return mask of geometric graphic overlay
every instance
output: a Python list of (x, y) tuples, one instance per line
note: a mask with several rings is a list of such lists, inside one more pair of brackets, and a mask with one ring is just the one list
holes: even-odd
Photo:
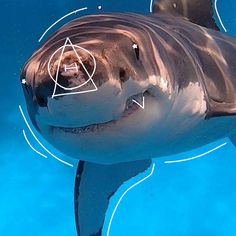
[(85, 7), (83, 8), (81, 8), (73, 11), (63, 16), (47, 28), (40, 38), (39, 38), (38, 42), (42, 42), (41, 41), (48, 32), (50, 29), (51, 29), (57, 24), (66, 18), (74, 14), (76, 14), (81, 11), (87, 10), (89, 8)]
[(143, 94), (140, 98), (138, 98), (132, 99), (133, 102), (137, 104), (137, 105), (143, 109), (145, 108), (145, 98)]
[[(92, 53), (85, 49), (77, 45), (74, 45), (68, 37), (67, 37), (63, 46), (59, 48), (53, 53), (48, 62), (48, 71), (50, 78), (55, 82), (52, 98), (59, 96), (87, 93), (97, 91), (98, 89), (92, 78), (96, 70), (96, 61)], [(86, 77), (85, 81), (80, 84), (73, 87), (66, 87), (59, 83), (58, 80), (60, 69), (63, 69), (63, 72), (67, 74), (71, 73), (72, 74), (78, 74), (79, 76), (79, 68), (83, 69), (85, 71)], [(82, 60), (80, 55), (79, 55), (78, 51), (85, 53), (92, 58), (93, 65), (91, 66), (93, 67), (92, 72), (89, 72)], [(67, 47), (68, 48), (70, 48), (73, 54), (74, 58), (76, 58), (77, 62), (73, 61), (74, 62), (63, 62), (62, 59), (64, 54), (65, 57)], [(57, 68), (54, 77), (51, 72), (52, 66), (52, 60), (60, 51), (60, 56), (57, 64)], [(63, 93), (57, 93), (57, 88), (59, 87), (66, 91)], [(85, 86), (90, 85), (92, 88), (87, 89)], [(78, 78), (78, 80), (80, 79), (82, 78)]]
[(22, 79), (21, 83), (24, 84), (26, 84), (26, 80), (24, 79)]
[(150, 173), (144, 177), (133, 184), (125, 190), (121, 196), (116, 204), (114, 209), (111, 215), (108, 225), (106, 236), (110, 236), (110, 233), (112, 222), (118, 207), (125, 196), (129, 191), (135, 187), (148, 179), (153, 175), (155, 168), (155, 163), (153, 163), (151, 169)]
[[(27, 120), (25, 115), (21, 106), (19, 104), (19, 109), (23, 119), (28, 129), (37, 143), (50, 155), (55, 159), (60, 162), (68, 166), (73, 167), (73, 164), (69, 164), (71, 163), (65, 161), (58, 157), (50, 151), (42, 144), (33, 131), (29, 124), (28, 120)], [(25, 134), (25, 132), (23, 129), (23, 134), (25, 138), (26, 141), (33, 150), (40, 155), (46, 158), (47, 158), (47, 156), (41, 153), (34, 148), (29, 142)]]

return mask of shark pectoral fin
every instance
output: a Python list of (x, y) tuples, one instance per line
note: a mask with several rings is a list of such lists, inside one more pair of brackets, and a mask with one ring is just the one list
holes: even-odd
[(145, 171), (151, 164), (151, 160), (144, 160), (140, 161), (130, 162), (111, 165), (103, 165), (80, 161), (78, 167), (76, 176), (75, 187), (74, 201), (75, 207), (75, 218), (76, 222), (77, 232), (79, 236), (97, 236), (101, 235), (105, 217), (106, 211), (108, 207), (109, 201), (111, 197), (124, 182), (133, 177)]
[(236, 136), (231, 136), (230, 139), (234, 146), (236, 147)]
[(213, 5), (212, 0), (155, 0), (153, 6), (153, 12), (156, 13), (163, 13), (181, 17), (183, 17), (194, 23), (204, 27), (211, 28), (216, 30), (220, 30), (216, 23), (213, 17), (214, 12), (213, 9)]

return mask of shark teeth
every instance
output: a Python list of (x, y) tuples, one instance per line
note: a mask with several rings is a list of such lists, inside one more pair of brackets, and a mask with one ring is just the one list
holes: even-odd
[(145, 92), (134, 95), (130, 97), (129, 98), (126, 102), (126, 106), (124, 111), (119, 120), (113, 120), (103, 123), (93, 124), (82, 127), (67, 128), (63, 127), (52, 127), (54, 128), (62, 130), (63, 132), (77, 134), (86, 134), (94, 132), (103, 130), (112, 125), (131, 115), (133, 113), (141, 108), (138, 104), (133, 101), (133, 100), (137, 100), (137, 101), (142, 97), (150, 95), (148, 91), (145, 91)]
[(142, 95), (143, 97), (143, 93), (140, 93), (132, 96), (127, 100), (125, 109), (122, 116), (125, 117), (129, 116), (131, 114), (135, 111), (139, 109), (140, 107), (132, 100), (136, 100), (136, 99), (138, 100)]
[(84, 134), (94, 132), (98, 130), (100, 130), (104, 127), (108, 125), (110, 123), (116, 122), (114, 121), (109, 121), (109, 122), (98, 124), (93, 124), (86, 126), (82, 127), (68, 128), (60, 127), (56, 127), (54, 128), (58, 128), (63, 131), (67, 133), (80, 134)]

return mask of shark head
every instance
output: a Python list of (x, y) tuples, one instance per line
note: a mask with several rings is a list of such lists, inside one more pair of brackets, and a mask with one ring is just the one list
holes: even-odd
[(167, 65), (160, 58), (164, 48), (154, 46), (151, 36), (147, 39), (146, 28), (140, 23), (138, 27), (133, 19), (137, 16), (128, 15), (126, 20), (124, 14), (111, 15), (87, 16), (74, 21), (64, 26), (58, 31), (38, 50), (30, 58), (23, 69), (21, 79), (24, 80), (23, 87), (28, 109), (32, 122), (37, 129), (51, 144), (64, 153), (75, 158), (100, 163), (115, 163), (150, 158), (161, 155), (161, 150), (165, 148), (169, 141), (169, 136), (165, 139), (163, 132), (171, 132), (165, 121), (174, 103), (175, 93), (174, 83), (170, 79), (171, 75)]
[[(113, 195), (124, 182), (144, 171), (152, 164), (150, 158), (174, 154), (198, 147), (226, 136), (235, 135), (235, 62), (235, 40), (220, 34), (213, 18), (212, 1), (198, 0), (153, 0), (153, 12), (158, 14), (147, 16), (131, 14), (114, 14), (87, 16), (74, 21), (62, 27), (37, 50), (25, 65), (21, 77), (29, 114), (32, 122), (37, 130), (53, 145), (64, 153), (80, 160), (76, 176), (74, 197), (75, 217), (78, 235), (100, 235), (104, 232), (103, 227), (108, 206)], [(126, 190), (119, 200), (132, 188), (153, 175), (155, 164), (153, 164), (151, 172)], [(115, 209), (109, 223), (107, 231), (108, 236), (114, 214)], [(234, 144), (236, 139), (232, 138)], [(204, 27), (215, 29), (211, 30)], [(223, 120), (222, 115), (226, 116)]]

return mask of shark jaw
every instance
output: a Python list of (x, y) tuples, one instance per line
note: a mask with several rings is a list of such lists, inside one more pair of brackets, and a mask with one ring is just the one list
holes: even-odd
[[(156, 124), (156, 119), (162, 114), (157, 99), (147, 92), (143, 92), (129, 97), (126, 102), (122, 115), (118, 118), (104, 122), (98, 122), (82, 126), (52, 125), (44, 122), (40, 122), (40, 116), (36, 117), (36, 121), (39, 127), (41, 133), (48, 142), (65, 154), (77, 159), (106, 164), (117, 163), (134, 158), (138, 158), (142, 159), (146, 158), (146, 153), (147, 147), (141, 147), (139, 144), (143, 138), (151, 135), (153, 125)], [(145, 99), (145, 109), (143, 109), (136, 103), (132, 101), (136, 96), (140, 97), (140, 95), (144, 95)], [(130, 157), (126, 156), (129, 152)], [(142, 149), (144, 151), (138, 151)]]
[[(204, 119), (204, 113), (205, 107), (197, 102), (201, 91), (198, 84), (190, 84), (188, 88), (178, 93), (177, 97), (169, 98), (169, 96), (155, 96), (148, 91), (142, 92), (135, 95), (129, 96), (124, 105), (123, 111), (120, 116), (115, 119), (86, 124), (87, 125), (63, 125), (66, 123), (55, 125), (37, 121), (42, 134), (51, 144), (64, 153), (74, 158), (97, 163), (110, 164), (134, 160), (139, 160), (170, 155), (174, 152), (177, 153), (193, 148), (193, 143), (201, 145), (212, 140), (205, 140), (192, 142), (192, 139), (197, 138), (199, 133), (207, 123)], [(145, 108), (143, 109), (136, 103), (132, 101), (141, 96), (145, 96)], [(194, 94), (193, 100), (189, 99), (189, 94)]]
[(132, 96), (127, 99), (126, 104), (124, 110), (120, 116), (115, 119), (110, 120), (105, 122), (100, 122), (83, 126), (77, 127), (69, 127), (55, 126), (51, 126), (52, 129), (59, 129), (64, 132), (67, 133), (82, 134), (94, 132), (98, 132), (117, 124), (118, 123), (125, 122), (125, 118), (126, 119), (130, 116), (134, 115), (137, 111), (142, 111), (143, 108), (144, 110), (144, 99), (142, 105), (140, 98), (142, 99), (147, 98), (153, 96), (147, 91), (143, 92), (145, 93), (140, 93)]

